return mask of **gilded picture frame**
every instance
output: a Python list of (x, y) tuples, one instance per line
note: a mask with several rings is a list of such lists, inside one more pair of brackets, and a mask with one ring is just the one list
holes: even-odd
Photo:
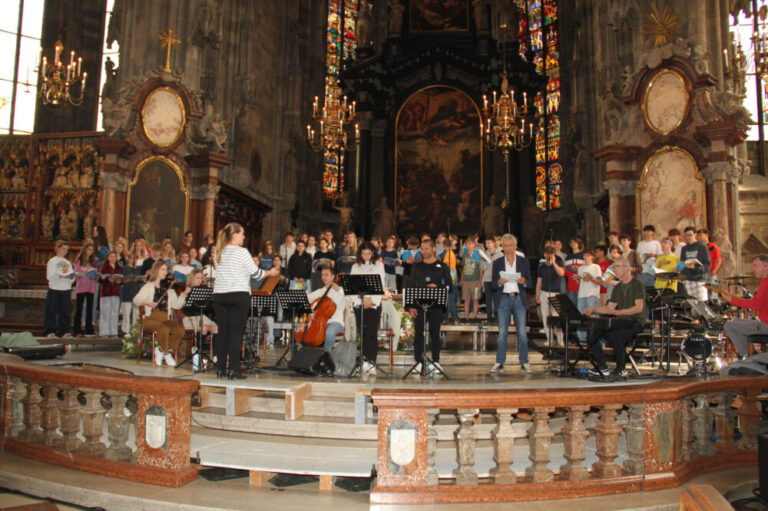
[(671, 228), (677, 228), (682, 232), (689, 225), (699, 228), (707, 225), (706, 194), (706, 181), (692, 155), (686, 150), (676, 146), (665, 146), (654, 153), (646, 162), (637, 186), (636, 201), (636, 216), (637, 226), (640, 231), (646, 225), (654, 225), (658, 234), (665, 235)]
[(677, 71), (670, 69), (662, 69), (653, 76), (646, 87), (641, 105), (646, 124), (655, 132), (666, 136), (679, 128), (688, 114), (690, 106), (690, 92), (686, 80)]
[(142, 107), (141, 115), (143, 132), (150, 142), (160, 147), (168, 147), (174, 145), (183, 134), (186, 122), (186, 110), (182, 99), (172, 87), (162, 86), (151, 91), (147, 96)]
[(173, 161), (163, 156), (152, 156), (140, 162), (136, 167), (134, 177), (129, 185), (126, 200), (125, 234), (131, 241), (138, 236), (144, 236), (148, 244), (159, 241), (166, 236), (170, 236), (175, 248), (183, 239), (183, 233), (188, 229), (190, 200), (188, 190), (185, 185), (182, 169)]

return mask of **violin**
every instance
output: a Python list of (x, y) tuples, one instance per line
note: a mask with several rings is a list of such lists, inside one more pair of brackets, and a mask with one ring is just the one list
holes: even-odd
[[(294, 336), (295, 341), (308, 347), (316, 347), (321, 346), (324, 342), (327, 323), (336, 311), (336, 305), (334, 301), (327, 297), (333, 285), (329, 285), (326, 289), (323, 295), (312, 303), (312, 311), (295, 331)], [(340, 279), (338, 276), (333, 283), (337, 283)]]
[(183, 293), (186, 289), (186, 283), (183, 281), (175, 279), (171, 274), (164, 279), (159, 282), (159, 288), (167, 292), (169, 289), (173, 289), (177, 294)]

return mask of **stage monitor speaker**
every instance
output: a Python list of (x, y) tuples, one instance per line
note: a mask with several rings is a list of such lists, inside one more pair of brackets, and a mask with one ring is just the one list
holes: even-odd
[(297, 352), (288, 364), (289, 368), (293, 369), (298, 373), (311, 376), (332, 376), (335, 368), (333, 361), (329, 353), (321, 348), (314, 348), (304, 347)]
[(758, 435), (758, 458), (759, 480), (759, 489), (760, 495), (763, 500), (768, 500), (768, 434), (763, 433)]

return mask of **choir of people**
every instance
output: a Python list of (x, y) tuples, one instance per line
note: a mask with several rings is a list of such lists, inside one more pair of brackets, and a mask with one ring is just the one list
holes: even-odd
[[(479, 321), (479, 301), (482, 296), (488, 323), (499, 324), (497, 358), (490, 372), (504, 371), (509, 322), (514, 317), (520, 368), (528, 373), (527, 326), (529, 291), (539, 308), (550, 345), (563, 345), (562, 331), (548, 328), (548, 319), (557, 313), (550, 307), (549, 298), (565, 292), (584, 315), (627, 316), (631, 323), (616, 321), (616, 326), (591, 329), (589, 341), (601, 372), (608, 372), (599, 340), (609, 342), (617, 353), (615, 375), (625, 375), (623, 352), (627, 340), (635, 335), (647, 313), (640, 295), (646, 287), (667, 288), (706, 301), (706, 282), (723, 261), (707, 230), (685, 227), (683, 235), (675, 228), (660, 239), (653, 225), (644, 226), (642, 238), (635, 246), (632, 236), (610, 232), (606, 242), (587, 249), (579, 236), (569, 239), (567, 255), (560, 240), (546, 240), (535, 273), (531, 271), (530, 258), (518, 249), (516, 237), (510, 234), (482, 239), (474, 233), (463, 240), (441, 233), (407, 237), (403, 249), (397, 236), (365, 241), (349, 231), (337, 247), (329, 230), (316, 236), (286, 232), (277, 252), (269, 239), (254, 256), (241, 246), (245, 235), (240, 224), (228, 224), (219, 234), (217, 243), (207, 234), (200, 249), (195, 248), (191, 231), (186, 233), (175, 251), (169, 237), (148, 246), (141, 236), (129, 244), (121, 238), (110, 244), (102, 227), (96, 225), (72, 264), (65, 258), (70, 246), (60, 241), (47, 269), (49, 288), (46, 304), (45, 336), (64, 337), (74, 334), (94, 335), (94, 311), (99, 308), (99, 334), (105, 336), (128, 335), (143, 306), (145, 321), (158, 332), (159, 345), (153, 357), (156, 364), (176, 365), (180, 351), (179, 342), (186, 329), (214, 333), (218, 376), (244, 378), (239, 366), (240, 348), (247, 319), (252, 279), (281, 274), (292, 289), (305, 289), (311, 302), (327, 295), (337, 306), (327, 325), (323, 346), (328, 351), (344, 329), (345, 302), (352, 301), (359, 326), (362, 313), (364, 373), (373, 373), (378, 349), (377, 332), (381, 317), (381, 304), (406, 287), (447, 287), (447, 306), (430, 310), (426, 315), (430, 339), (439, 339), (441, 323), (458, 322), (458, 300), (464, 302), (464, 321)], [(730, 322), (727, 331), (741, 356), (746, 354), (746, 335), (766, 332), (764, 279), (758, 295), (749, 302), (727, 294), (724, 299), (738, 306), (761, 310), (757, 323)], [(215, 321), (208, 317), (175, 318), (191, 289), (213, 280)], [(345, 297), (336, 279), (338, 274), (379, 274), (384, 294), (364, 297)], [(420, 363), (424, 348), (423, 310), (410, 311), (415, 318), (414, 359)], [(768, 278), (768, 261), (761, 255), (752, 264), (757, 278)], [(69, 302), (62, 298), (74, 285), (77, 298), (74, 319), (70, 319)], [(440, 341), (430, 343), (431, 361), (439, 365)], [(685, 277), (678, 291), (678, 281), (664, 278), (665, 273), (682, 273)], [(161, 284), (168, 276), (178, 284), (167, 291)], [(268, 343), (275, 341), (270, 327)]]

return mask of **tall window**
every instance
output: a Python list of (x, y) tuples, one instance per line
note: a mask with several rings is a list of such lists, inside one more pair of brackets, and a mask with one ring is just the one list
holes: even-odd
[(563, 171), (560, 159), (560, 123), (559, 108), (560, 104), (559, 33), (559, 11), (558, 0), (516, 0), (522, 14), (519, 37), (521, 55), (525, 56), (528, 49), (532, 50), (534, 63), (537, 71), (547, 77), (546, 92), (537, 94), (534, 104), (540, 115), (536, 129), (535, 146), (536, 180), (536, 202), (538, 207), (543, 210), (559, 209), (561, 205), (560, 199)]
[(41, 51), (41, 41), (42, 23), (45, 0), (4, 0), (2, 4), (2, 15), (0, 15), (0, 134), (28, 134), (33, 132), (36, 103), (38, 70)]
[[(111, 18), (115, 0), (107, 0), (107, 6), (104, 27), (104, 42), (102, 52), (102, 61), (101, 82), (99, 88), (99, 103), (101, 106), (102, 98), (101, 96), (104, 91), (104, 86), (110, 74), (119, 67), (119, 42), (114, 42), (111, 49), (107, 46), (107, 41), (110, 17)], [(103, 114), (100, 108), (97, 124), (97, 131), (103, 131)]]
[[(358, 0), (328, 0), (327, 30), (326, 41), (326, 75), (325, 79), (326, 97), (330, 86), (338, 82), (340, 75), (343, 61), (354, 58), (356, 46), (356, 35), (355, 30), (358, 7)], [(332, 199), (343, 195), (344, 183), (344, 154), (325, 150), (324, 155), (323, 188), (325, 197)]]

